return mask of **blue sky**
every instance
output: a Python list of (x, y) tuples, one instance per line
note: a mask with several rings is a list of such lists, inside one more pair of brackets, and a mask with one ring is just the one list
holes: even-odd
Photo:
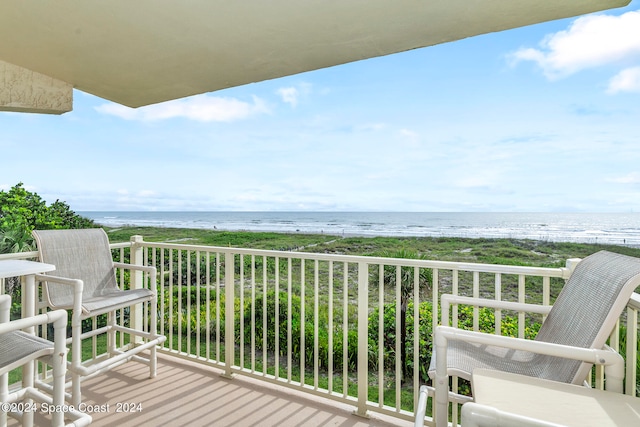
[(0, 143), (4, 159), (0, 172), (0, 189), (6, 190), (20, 181), (47, 201), (64, 200), (76, 211), (104, 210), (337, 211), (558, 211), (621, 212), (640, 211), (640, 0), (636, 0), (626, 8), (497, 33), (178, 100), (133, 110), (78, 91), (74, 92), (74, 111), (61, 116), (0, 113)]

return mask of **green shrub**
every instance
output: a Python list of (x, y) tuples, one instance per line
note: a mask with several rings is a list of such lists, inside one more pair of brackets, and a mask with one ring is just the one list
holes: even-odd
[[(301, 355), (305, 355), (305, 365), (310, 366), (314, 363), (315, 346), (313, 301), (306, 301), (304, 323), (301, 314), (301, 298), (296, 295), (289, 296), (284, 290), (278, 293), (278, 304), (276, 317), (276, 294), (273, 290), (266, 293), (266, 311), (264, 294), (260, 293), (255, 296), (255, 322), (252, 329), (252, 301), (246, 298), (241, 309), (239, 297), (234, 300), (234, 313), (243, 313), (243, 343), (250, 346), (253, 329), (256, 349), (270, 352), (278, 352), (280, 356), (286, 356), (290, 350), (295, 361), (299, 364)], [(210, 293), (208, 323), (204, 288), (195, 286), (173, 287), (170, 302), (169, 291), (165, 290), (164, 306), (174, 313), (169, 324), (169, 315), (165, 316), (165, 327), (175, 333), (199, 335), (204, 339), (208, 333), (210, 338), (224, 340), (225, 328), (225, 297), (223, 292), (217, 302), (215, 292)], [(343, 366), (343, 351), (346, 346), (348, 368), (356, 368), (358, 347), (356, 324), (350, 324), (347, 333), (347, 342), (345, 347), (342, 323), (336, 322), (332, 331), (328, 331), (328, 312), (325, 306), (319, 307), (318, 342), (318, 359), (320, 367), (326, 369), (329, 365), (329, 333), (333, 334), (333, 366), (337, 369)], [(378, 342), (379, 320), (379, 308), (374, 309), (368, 319), (368, 356), (370, 367), (377, 368), (379, 361), (378, 351), (383, 351), (384, 370), (395, 370), (396, 358), (396, 304), (390, 303), (383, 306), (383, 338), (380, 346)], [(432, 344), (432, 302), (425, 301), (419, 304), (419, 360), (420, 378), (427, 380), (427, 370), (433, 349)], [(416, 364), (414, 360), (414, 304), (410, 301), (407, 306), (406, 321), (406, 361), (408, 378), (412, 377)], [(486, 308), (479, 308), (479, 328), (481, 332), (493, 333), (495, 329), (495, 316), (493, 310)], [(473, 308), (468, 306), (460, 306), (458, 312), (458, 328), (473, 329)], [(518, 316), (503, 315), (501, 323), (502, 335), (516, 336), (518, 329)], [(533, 338), (540, 327), (540, 323), (528, 321), (525, 330), (525, 338)], [(234, 335), (236, 344), (240, 345), (240, 316), (235, 316)], [(220, 337), (216, 336), (217, 329), (215, 324), (219, 309)], [(291, 301), (291, 312), (289, 316), (289, 297)], [(200, 292), (200, 305), (198, 305), (198, 292)], [(289, 343), (289, 329), (292, 337)], [(279, 330), (276, 337), (276, 324)]]
[(65, 202), (57, 200), (48, 206), (44, 200), (36, 193), (29, 192), (24, 188), (22, 183), (18, 183), (8, 191), (0, 191), (0, 253), (20, 252), (33, 249), (34, 245), (30, 234), (33, 229), (55, 229), (86, 228), (95, 227), (94, 221), (75, 214)]
[[(426, 301), (419, 304), (419, 329), (418, 333), (419, 345), (419, 359), (418, 363), (420, 377), (423, 381), (427, 381), (427, 372), (433, 350), (432, 333), (432, 302)], [(384, 304), (383, 311), (383, 325), (384, 331), (382, 345), (384, 353), (384, 368), (390, 370), (395, 369), (396, 327), (396, 303)], [(409, 302), (407, 312), (406, 330), (407, 338), (406, 362), (408, 375), (405, 379), (412, 378), (415, 367), (414, 354), (414, 307), (413, 302)], [(479, 331), (487, 333), (495, 333), (495, 315), (493, 310), (488, 308), (480, 308), (478, 313), (479, 325)], [(462, 329), (473, 330), (473, 308), (469, 306), (458, 306), (458, 327)], [(501, 331), (504, 336), (517, 336), (518, 330), (518, 316), (503, 315), (501, 321)], [(379, 309), (377, 307), (369, 317), (369, 340), (374, 343), (378, 342)], [(540, 323), (526, 320), (525, 331), (525, 338), (533, 339), (540, 327)], [(375, 349), (375, 359), (370, 360), (370, 364), (377, 366), (378, 362), (377, 349)], [(377, 348), (377, 343), (372, 345)]]

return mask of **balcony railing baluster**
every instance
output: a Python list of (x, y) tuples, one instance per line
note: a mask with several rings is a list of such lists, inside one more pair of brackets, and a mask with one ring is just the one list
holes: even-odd
[(640, 298), (635, 294), (627, 308), (627, 317), (626, 322), (627, 326), (626, 341), (626, 382), (625, 393), (632, 396), (637, 396), (639, 383), (638, 372), (638, 348), (638, 312), (640, 309)]
[[(494, 296), (495, 300), (500, 301), (502, 298), (502, 274), (496, 272), (494, 283), (495, 283), (494, 290)], [(502, 309), (497, 309), (494, 313), (495, 322), (495, 326), (494, 330), (496, 335), (501, 335), (502, 319)]]
[[(526, 301), (526, 290), (525, 286), (526, 282), (526, 277), (521, 273), (518, 277), (518, 302), (525, 303)], [(518, 338), (524, 338), (525, 334), (525, 312), (518, 312)]]

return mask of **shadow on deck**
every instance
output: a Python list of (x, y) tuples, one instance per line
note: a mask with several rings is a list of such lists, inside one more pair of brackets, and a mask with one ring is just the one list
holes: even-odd
[[(345, 427), (388, 426), (410, 426), (411, 423), (374, 413), (368, 419), (352, 415), (354, 407), (323, 398), (301, 393), (288, 388), (237, 375), (232, 381), (222, 377), (220, 370), (169, 355), (159, 353), (158, 364), (158, 376), (154, 379), (148, 379), (148, 368), (138, 363), (129, 362), (103, 375), (98, 376), (83, 383), (83, 401), (90, 405), (108, 405), (108, 412), (92, 412), (93, 426), (256, 426), (341, 426)], [(128, 404), (135, 412), (129, 413), (115, 412), (119, 409), (127, 409)]]

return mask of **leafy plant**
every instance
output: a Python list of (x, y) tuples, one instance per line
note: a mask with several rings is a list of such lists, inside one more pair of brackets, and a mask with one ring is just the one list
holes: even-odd
[(57, 200), (49, 206), (37, 193), (28, 191), (23, 187), (23, 183), (19, 183), (7, 191), (0, 191), (0, 253), (20, 252), (33, 249), (33, 240), (30, 234), (33, 229), (59, 229), (96, 227), (93, 221), (76, 214), (69, 207), (65, 202)]
[[(403, 376), (403, 380), (409, 377), (409, 366), (406, 359), (407, 349), (407, 310), (414, 288), (414, 283), (417, 279), (419, 289), (430, 289), (432, 281), (432, 273), (431, 269), (420, 268), (416, 274), (416, 270), (412, 267), (398, 267), (391, 265), (385, 265), (383, 271), (384, 277), (379, 277), (379, 271), (375, 270), (373, 282), (382, 285), (389, 283), (395, 283), (395, 286), (401, 286), (400, 321), (400, 329), (401, 363)], [(385, 252), (380, 255), (389, 258), (414, 259), (426, 259), (424, 256), (412, 251), (403, 249), (393, 252)]]
[[(15, 253), (35, 250), (35, 245), (30, 232), (34, 229), (56, 229), (90, 227), (96, 227), (93, 221), (75, 214), (67, 204), (58, 200), (48, 207), (45, 202), (38, 194), (26, 190), (21, 182), (7, 191), (0, 191), (0, 253)], [(12, 316), (16, 316), (20, 313), (19, 306), (21, 288), (17, 277), (6, 278), (5, 285), (5, 291), (12, 296)]]

